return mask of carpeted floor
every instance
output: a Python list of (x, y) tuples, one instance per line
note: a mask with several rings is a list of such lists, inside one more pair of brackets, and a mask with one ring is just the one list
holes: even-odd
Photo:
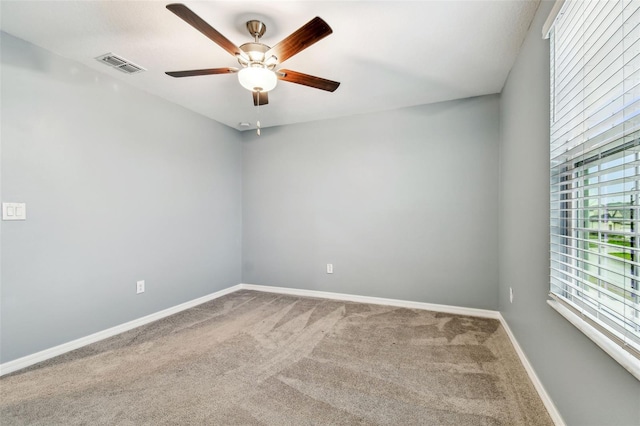
[(272, 425), (376, 424), (389, 425), (553, 425), (499, 321), (402, 308), (290, 296), (242, 290), (198, 306), (178, 314), (69, 353), (0, 379), (0, 424), (5, 425), (155, 425), (159, 424)]

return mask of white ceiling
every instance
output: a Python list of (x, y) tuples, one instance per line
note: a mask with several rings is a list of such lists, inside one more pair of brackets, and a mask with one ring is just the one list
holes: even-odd
[[(443, 1), (185, 1), (183, 3), (238, 46), (252, 40), (245, 28), (246, 20), (259, 19), (266, 23), (267, 30), (261, 41), (271, 47), (316, 16), (323, 18), (333, 29), (333, 34), (286, 61), (282, 67), (341, 82), (341, 86), (333, 93), (281, 81), (269, 95), (269, 105), (260, 107), (259, 116), (263, 127), (310, 121), (399, 108), (500, 92), (537, 8), (539, 0)], [(238, 66), (235, 58), (165, 8), (170, 1), (19, 1), (1, 0), (0, 5), (1, 29), (8, 33), (237, 129), (240, 122), (255, 122), (257, 115), (250, 93), (240, 86), (235, 74), (174, 78), (164, 75), (165, 71)], [(128, 75), (99, 63), (94, 57), (113, 52), (147, 69), (144, 73)]]

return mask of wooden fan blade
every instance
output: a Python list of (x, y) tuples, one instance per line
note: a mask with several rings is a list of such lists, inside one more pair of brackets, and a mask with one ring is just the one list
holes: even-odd
[(276, 57), (280, 64), (289, 58), (331, 34), (332, 30), (326, 22), (319, 17), (316, 17), (307, 23), (266, 52), (265, 58), (269, 58), (272, 55)]
[(243, 52), (234, 43), (229, 40), (183, 4), (176, 3), (167, 5), (166, 8), (172, 12), (220, 46), (232, 55), (235, 56), (239, 54), (243, 56)]
[(338, 82), (290, 70), (281, 69), (277, 73), (279, 79), (285, 81), (303, 85), (331, 92), (335, 91), (339, 87), (340, 83)]
[(268, 103), (268, 92), (259, 92), (255, 91), (251, 93), (253, 94), (253, 96), (254, 106), (263, 105), (269, 104)]
[(196, 70), (180, 71), (166, 72), (167, 75), (174, 77), (186, 77), (206, 75), (221, 74), (234, 73), (239, 70), (236, 68), (230, 67), (221, 68), (205, 69)]

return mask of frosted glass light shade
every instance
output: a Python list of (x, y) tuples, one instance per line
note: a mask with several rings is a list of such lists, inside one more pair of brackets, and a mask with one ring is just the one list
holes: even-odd
[(252, 66), (241, 69), (238, 73), (238, 79), (241, 85), (250, 91), (254, 91), (267, 92), (276, 87), (277, 81), (277, 77), (273, 71), (260, 67), (250, 67)]

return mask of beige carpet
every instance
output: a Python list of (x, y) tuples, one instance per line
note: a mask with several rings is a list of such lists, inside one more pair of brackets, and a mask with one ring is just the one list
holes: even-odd
[(78, 350), (0, 379), (0, 424), (5, 425), (155, 425), (159, 424), (272, 425), (373, 424), (390, 425), (547, 425), (553, 424), (524, 370), (499, 321), (402, 308), (288, 296), (251, 291), (239, 291), (175, 315)]

